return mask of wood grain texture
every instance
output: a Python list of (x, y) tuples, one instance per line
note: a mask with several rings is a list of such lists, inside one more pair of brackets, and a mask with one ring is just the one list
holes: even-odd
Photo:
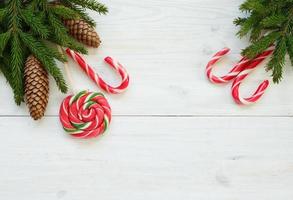
[[(0, 193), (1, 199), (21, 199), (25, 200), (40, 199), (45, 200), (64, 199), (69, 200), (92, 199), (114, 200), (121, 199), (146, 200), (155, 200), (160, 199), (177, 200), (181, 199), (188, 200), (199, 199), (244, 200), (248, 199), (269, 200), (281, 199), (290, 200), (293, 194), (292, 188), (293, 180), (293, 137), (292, 119), (288, 118), (215, 118), (211, 117), (197, 118), (182, 118), (116, 117), (109, 132), (101, 138), (94, 140), (75, 140), (63, 134), (56, 118), (47, 118), (40, 124), (33, 123), (29, 118), (2, 118), (0, 122), (2, 130), (9, 130), (2, 141), (0, 147), (1, 156), (0, 163)], [(12, 127), (8, 126), (12, 120), (18, 123)]]
[[(102, 59), (109, 54), (125, 65), (131, 76), (131, 86), (125, 94), (115, 96), (107, 95), (113, 109), (114, 117), (112, 125), (106, 135), (94, 140), (75, 140), (66, 135), (63, 131), (57, 117), (60, 103), (65, 96), (58, 92), (52, 79), (49, 107), (45, 118), (39, 122), (32, 122), (24, 105), (18, 107), (14, 105), (11, 91), (5, 82), (4, 78), (0, 75), (0, 135), (0, 199), (11, 200), (58, 200), (87, 200), (91, 199), (112, 200), (241, 200), (292, 200), (293, 170), (293, 73), (288, 62), (283, 82), (278, 85), (272, 85), (260, 102), (251, 107), (240, 107), (235, 105), (230, 94), (230, 84), (223, 86), (216, 86), (209, 83), (205, 76), (205, 65), (215, 52), (225, 46), (232, 48), (231, 60), (225, 59), (216, 70), (218, 74), (225, 73), (230, 67), (231, 63), (239, 58), (239, 51), (248, 45), (247, 41), (236, 38), (235, 34), (237, 30), (232, 23), (233, 19), (239, 15), (238, 7), (242, 0), (150, 0), (146, 1), (138, 0), (113, 1), (103, 0), (110, 8), (109, 16), (101, 16), (91, 13), (98, 23), (97, 29), (103, 41), (101, 48), (97, 50), (91, 49), (86, 59), (109, 83), (118, 84), (117, 76), (103, 64)], [(100, 90), (81, 71), (75, 63), (70, 63), (75, 88), (80, 89)], [(250, 76), (241, 89), (243, 95), (250, 94), (257, 84), (270, 75), (260, 68)]]

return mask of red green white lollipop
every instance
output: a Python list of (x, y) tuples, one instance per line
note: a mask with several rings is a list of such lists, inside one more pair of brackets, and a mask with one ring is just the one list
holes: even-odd
[(108, 102), (102, 93), (83, 91), (77, 94), (66, 97), (60, 107), (60, 120), (63, 126), (64, 130), (70, 134), (74, 137), (79, 138), (91, 138), (96, 137), (104, 133), (107, 129), (111, 121), (111, 109)]
[[(79, 138), (93, 138), (98, 136), (104, 133), (108, 128), (111, 121), (111, 109), (109, 104), (105, 97), (102, 93), (95, 92), (82, 91), (76, 94), (66, 97), (60, 107), (60, 113), (59, 111), (60, 120), (65, 131), (74, 137)], [(121, 78), (121, 83), (118, 87), (114, 87), (107, 84), (99, 75), (95, 73), (94, 69), (88, 65), (84, 59), (77, 53), (67, 48), (68, 55), (74, 59), (86, 73), (88, 77), (92, 80), (105, 91), (111, 94), (116, 94), (121, 93), (126, 90), (129, 84), (129, 75), (121, 64), (110, 57), (107, 57), (105, 60), (112, 68), (120, 74)], [(73, 87), (73, 82), (69, 72), (68, 62), (64, 64), (65, 68), (70, 83)], [(58, 51), (63, 52), (61, 46)]]

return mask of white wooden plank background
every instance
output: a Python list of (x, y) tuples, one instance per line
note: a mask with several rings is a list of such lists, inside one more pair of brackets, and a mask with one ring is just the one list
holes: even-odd
[[(131, 76), (131, 86), (126, 94), (115, 96), (107, 95), (115, 115), (110, 130), (101, 138), (86, 141), (74, 140), (63, 132), (57, 117), (60, 102), (65, 96), (59, 93), (52, 80), (49, 108), (46, 117), (40, 122), (33, 122), (28, 116), (26, 106), (16, 107), (12, 101), (12, 94), (1, 75), (0, 110), (0, 199), (11, 200), (47, 200), (62, 199), (71, 200), (90, 199), (119, 200), (123, 199), (136, 200), (164, 199), (173, 200), (209, 199), (240, 200), (254, 199), (261, 200), (291, 200), (293, 196), (293, 100), (293, 71), (288, 62), (283, 82), (279, 85), (272, 85), (260, 102), (254, 106), (242, 107), (235, 105), (230, 96), (230, 85), (220, 87), (209, 84), (204, 75), (205, 65), (214, 52), (225, 46), (232, 47), (232, 60), (236, 59), (240, 50), (249, 43), (244, 40), (240, 40), (234, 36), (237, 30), (232, 23), (233, 19), (239, 15), (238, 7), (242, 0), (218, 0), (163, 0), (135, 1), (131, 0), (117, 1), (103, 0), (110, 8), (110, 15), (101, 17), (93, 13), (99, 24), (97, 29), (103, 40), (103, 46), (98, 50), (91, 50), (86, 59), (111, 83), (117, 83), (115, 74), (102, 63), (102, 58), (108, 55), (115, 57), (126, 66)], [(99, 90), (94, 84), (87, 80), (75, 64), (71, 63), (71, 71), (77, 89)], [(249, 79), (241, 89), (244, 94), (249, 94), (262, 79), (270, 77), (261, 67)], [(227, 72), (227, 68), (218, 69), (219, 73)]]

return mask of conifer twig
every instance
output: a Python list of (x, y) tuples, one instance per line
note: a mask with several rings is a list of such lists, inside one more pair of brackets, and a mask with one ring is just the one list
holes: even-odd
[(268, 65), (267, 69), (272, 71), (273, 81), (277, 83), (280, 82), (283, 76), (283, 70), (285, 63), (285, 57), (288, 53), (293, 66), (293, 28), (293, 0), (270, 0), (266, 1), (260, 0), (246, 0), (240, 7), (240, 11), (247, 13), (248, 17), (240, 17), (234, 20), (235, 25), (240, 26), (240, 30), (237, 34), (240, 38), (249, 35), (251, 43), (248, 47), (243, 50), (242, 55), (251, 58), (253, 58), (266, 49), (271, 45), (275, 45), (276, 49)]
[(61, 92), (67, 93), (67, 86), (61, 70), (57, 67), (56, 59), (66, 64), (66, 59), (63, 53), (58, 52), (57, 48), (53, 48), (47, 43), (52, 43), (56, 45), (64, 46), (81, 53), (86, 54), (87, 50), (83, 45), (70, 35), (69, 30), (64, 25), (63, 20), (68, 19), (83, 19), (91, 25), (95, 25), (94, 21), (85, 10), (90, 9), (104, 15), (109, 11), (105, 5), (95, 0), (57, 0), (53, 1), (45, 0), (10, 0), (8, 1), (1, 1), (0, 6), (0, 70), (4, 75), (13, 91), (16, 104), (19, 106), (24, 99), (24, 71), (25, 61), (30, 55), (34, 55), (41, 63), (45, 69), (54, 79)]

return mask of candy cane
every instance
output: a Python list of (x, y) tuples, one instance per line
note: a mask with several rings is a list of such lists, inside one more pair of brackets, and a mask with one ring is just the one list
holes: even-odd
[(218, 52), (217, 52), (209, 62), (206, 67), (206, 73), (208, 78), (211, 82), (216, 84), (227, 83), (233, 79), (249, 64), (250, 60), (246, 58), (242, 58), (231, 70), (227, 75), (220, 77), (216, 76), (212, 73), (212, 69), (213, 69), (215, 64), (227, 54), (231, 51), (230, 50), (229, 48), (225, 48)]
[(84, 91), (77, 94), (66, 97), (60, 107), (60, 112), (59, 117), (65, 131), (77, 138), (92, 138), (98, 136), (106, 131), (111, 121), (111, 109), (108, 103), (103, 94)]
[(256, 58), (241, 72), (238, 75), (233, 82), (232, 87), (232, 95), (236, 103), (244, 105), (247, 105), (252, 104), (259, 100), (263, 95), (265, 91), (268, 87), (269, 85), (269, 81), (267, 80), (263, 81), (258, 87), (252, 96), (248, 98), (242, 98), (239, 93), (239, 88), (244, 79), (248, 76), (251, 71), (252, 71), (268, 57), (273, 53), (274, 49), (274, 47), (270, 47), (270, 48), (261, 54)]
[(120, 85), (116, 87), (113, 87), (109, 85), (96, 73), (95, 72), (92, 67), (90, 67), (80, 55), (72, 50), (68, 48), (66, 51), (69, 56), (76, 62), (79, 64), (79, 65), (87, 75), (89, 77), (98, 85), (105, 91), (109, 93), (116, 94), (124, 92), (127, 88), (129, 84), (129, 76), (127, 72), (123, 66), (112, 58), (111, 57), (107, 57), (105, 58), (105, 62), (107, 63), (119, 73), (121, 77), (122, 81)]

